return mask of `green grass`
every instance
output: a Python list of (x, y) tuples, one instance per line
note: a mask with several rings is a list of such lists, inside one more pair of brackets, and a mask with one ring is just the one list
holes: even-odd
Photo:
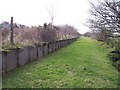
[(118, 80), (118, 71), (112, 65), (110, 61), (107, 57), (107, 53), (109, 52), (109, 49), (105, 47), (107, 46), (103, 46), (99, 45), (102, 43), (96, 41), (89, 38), (82, 37), (75, 42), (63, 48), (52, 54), (48, 55), (45, 57), (39, 60), (33, 62), (22, 67), (16, 69), (15, 71), (11, 72), (10, 72), (4, 76), (3, 77), (3, 88), (60, 88), (58, 87), (63, 88), (117, 88), (119, 83)]

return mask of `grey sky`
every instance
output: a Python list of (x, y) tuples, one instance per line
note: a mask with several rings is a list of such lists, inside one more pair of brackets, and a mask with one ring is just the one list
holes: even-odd
[(50, 19), (49, 14), (47, 10), (52, 3), (56, 9), (56, 12), (54, 21), (54, 25), (60, 25), (67, 24), (75, 26), (79, 31), (81, 33), (83, 33), (90, 30), (90, 29), (83, 25), (86, 21), (86, 20), (89, 16), (89, 9), (90, 7), (89, 2), (94, 0), (0, 0), (0, 12), (1, 10), (0, 18), (0, 22), (5, 21), (10, 21), (10, 17), (13, 16), (14, 18), (14, 22), (27, 25), (44, 25), (42, 24), (46, 22), (49, 23), (50, 21)]

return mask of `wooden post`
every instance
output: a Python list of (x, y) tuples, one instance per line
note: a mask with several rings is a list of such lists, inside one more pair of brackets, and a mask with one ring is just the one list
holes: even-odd
[(66, 34), (66, 28), (65, 31), (65, 39), (67, 39)]
[(57, 30), (58, 32), (57, 38), (58, 40), (60, 36), (59, 35), (59, 29)]
[(47, 27), (47, 23), (44, 23), (44, 31)]
[(11, 45), (14, 45), (14, 38), (13, 25), (13, 17), (11, 17), (11, 21), (10, 28), (10, 39)]

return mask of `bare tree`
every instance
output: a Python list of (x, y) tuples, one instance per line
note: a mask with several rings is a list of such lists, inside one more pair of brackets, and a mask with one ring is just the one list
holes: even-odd
[[(98, 4), (95, 4), (91, 3), (91, 8), (90, 10), (91, 16), (88, 21), (89, 23), (89, 25), (88, 25), (93, 31), (97, 32), (96, 35), (98, 37), (100, 38), (98, 39), (103, 39), (104, 42), (108, 44), (111, 43), (113, 47), (114, 44), (115, 49), (116, 50), (112, 51), (109, 57), (110, 57), (112, 61), (120, 61), (120, 44), (119, 46), (120, 42), (120, 0), (104, 0), (102, 1), (98, 1)], [(118, 63), (117, 67), (120, 69), (120, 63)]]
[(93, 18), (91, 18), (89, 19), (90, 25), (90, 27), (95, 29), (103, 27), (105, 27), (110, 31), (114, 33), (120, 33), (120, 1), (108, 0), (110, 1), (106, 0), (102, 2), (100, 2), (100, 0), (98, 5), (96, 5), (92, 3), (91, 4), (91, 8), (90, 12)]
[(56, 8), (54, 4), (51, 4), (47, 9), (48, 12), (51, 19), (51, 25), (53, 25), (53, 23), (56, 13)]
[(61, 26), (57, 26), (59, 27), (59, 31), (60, 35), (62, 35), (65, 39), (68, 38), (79, 37), (80, 34), (79, 33), (75, 27), (68, 25), (63, 25)]

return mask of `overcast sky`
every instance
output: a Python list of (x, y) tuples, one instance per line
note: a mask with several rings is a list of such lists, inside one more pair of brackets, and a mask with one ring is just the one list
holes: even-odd
[(90, 29), (83, 25), (86, 21), (86, 20), (89, 16), (89, 10), (90, 6), (89, 2), (95, 0), (0, 0), (0, 24), (3, 21), (10, 21), (10, 17), (13, 16), (14, 18), (14, 22), (27, 25), (29, 26), (34, 25), (43, 25), (44, 22), (49, 23), (51, 22), (49, 14), (47, 9), (51, 6), (51, 3), (54, 6), (56, 11), (55, 12), (54, 25), (61, 25), (66, 24), (74, 26), (78, 29), (80, 33), (83, 33), (90, 30)]

